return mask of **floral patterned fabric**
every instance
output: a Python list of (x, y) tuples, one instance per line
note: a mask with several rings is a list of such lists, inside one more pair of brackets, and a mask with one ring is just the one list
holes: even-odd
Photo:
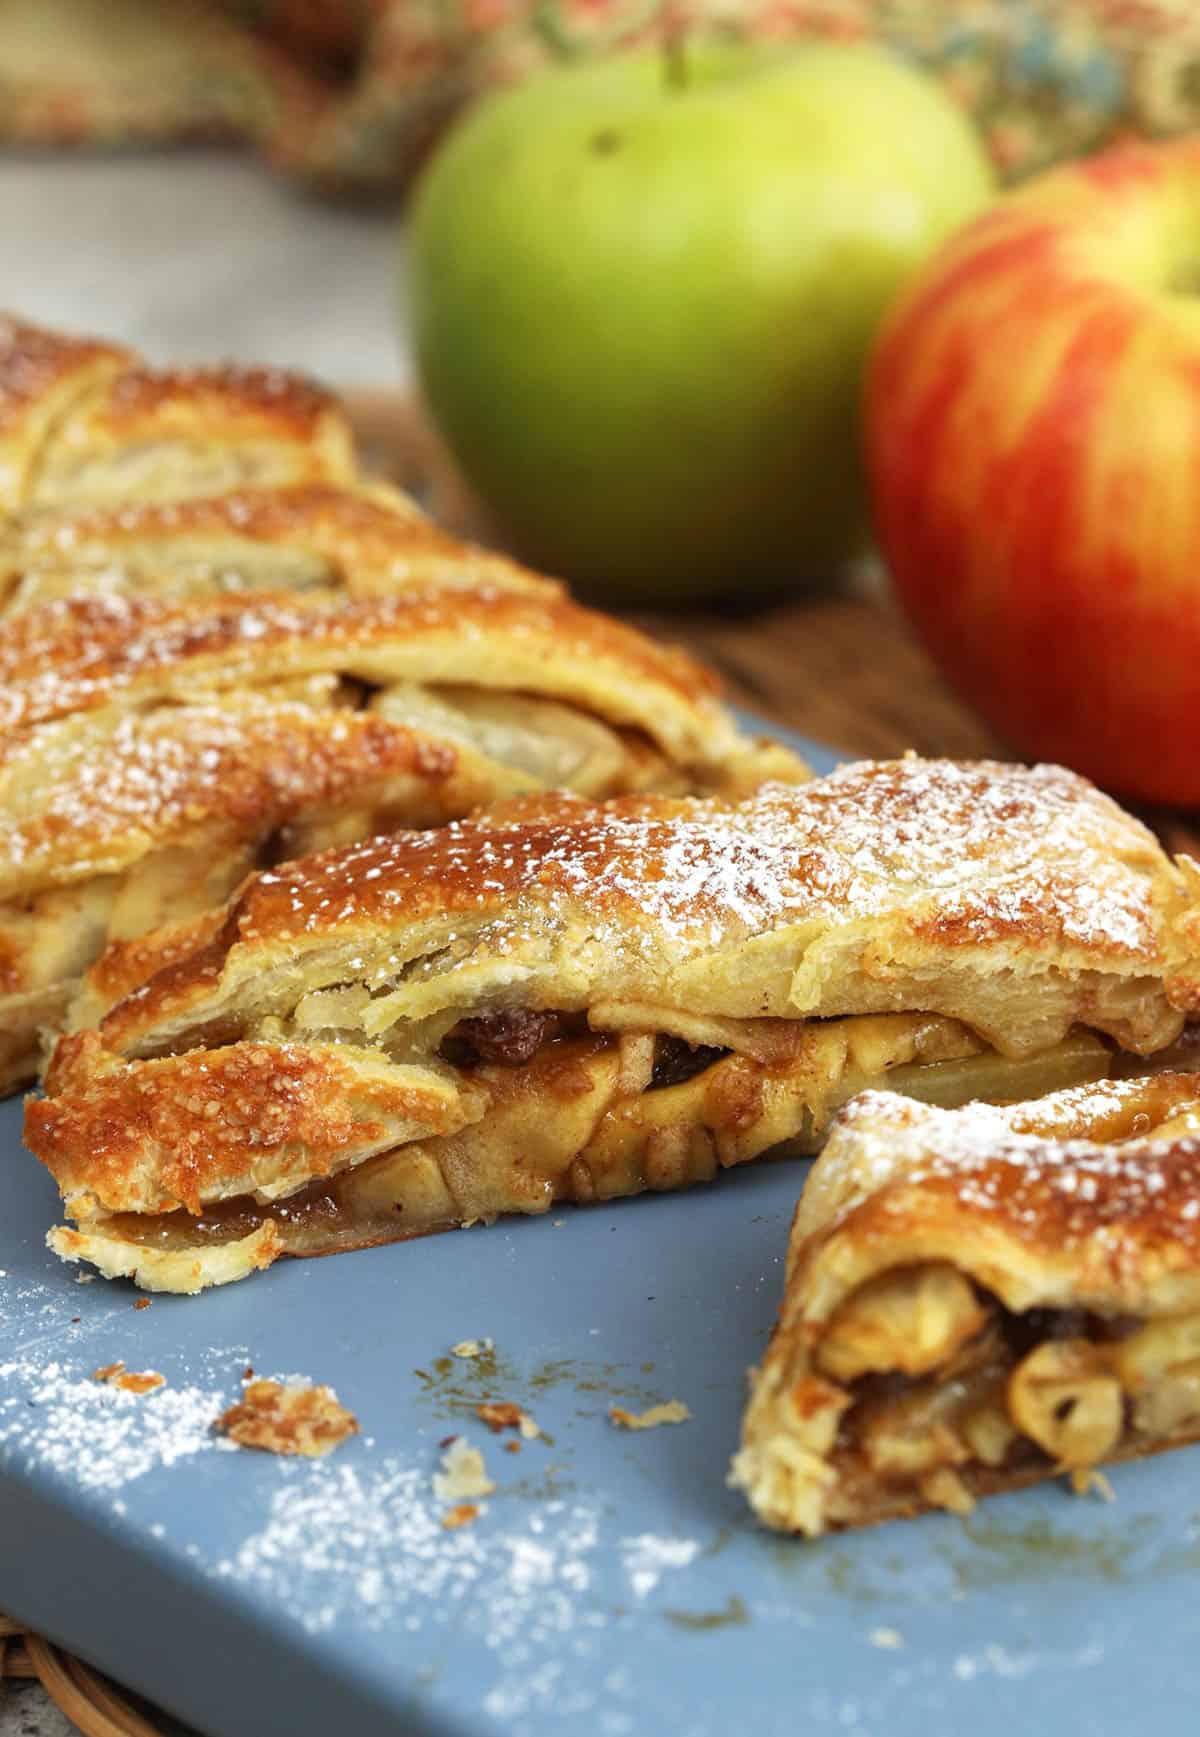
[(209, 0), (5, 0), (0, 9), (0, 136), (23, 142), (111, 145), (199, 137), (245, 138), (286, 171), (328, 187), (393, 192), (403, 187), (442, 127), (477, 95), (560, 61), (647, 46), (677, 31), (787, 40), (880, 38), (931, 69), (977, 119), (1003, 177), (1011, 180), (1126, 131), (1165, 135), (1200, 126), (1200, 0), (623, 0)]

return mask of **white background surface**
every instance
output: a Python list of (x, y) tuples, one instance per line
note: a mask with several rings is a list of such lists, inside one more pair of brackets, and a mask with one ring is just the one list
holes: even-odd
[(0, 218), (4, 242), (0, 272), (0, 305), (40, 322), (128, 340), (158, 362), (212, 361), (230, 357), (301, 368), (336, 384), (393, 384), (407, 378), (396, 310), (397, 214), (318, 203), (239, 155), (205, 151), (131, 157), (0, 156)]
[[(352, 210), (309, 200), (253, 163), (230, 153), (207, 152), (140, 157), (0, 157), (0, 306), (40, 323), (126, 340), (157, 362), (195, 362), (233, 358), (299, 368), (336, 385), (395, 385), (410, 378), (397, 315), (397, 218), (395, 213)], [(65, 1737), (73, 1730), (37, 1685), (0, 1688), (0, 1737)]]

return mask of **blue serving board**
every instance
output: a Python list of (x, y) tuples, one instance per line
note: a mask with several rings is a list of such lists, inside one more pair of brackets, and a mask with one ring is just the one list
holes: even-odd
[[(650, 1197), (318, 1261), (290, 1263), (201, 1299), (160, 1298), (139, 1311), (132, 1287), (76, 1280), (42, 1245), (57, 1193), (19, 1144), (20, 1105), (0, 1105), (0, 1152), (7, 1172), (0, 1263), (0, 1605), (216, 1737), (505, 1733), (531, 1737), (715, 1737), (729, 1733), (931, 1737), (1193, 1732), (1200, 1703), (1200, 1621), (1193, 1594), (1200, 1561), (1200, 1449), (1115, 1471), (1112, 1506), (1048, 1488), (986, 1503), (969, 1522), (940, 1516), (813, 1544), (760, 1532), (723, 1478), (738, 1432), (745, 1369), (761, 1352), (777, 1305), (788, 1224), (803, 1172), (795, 1163), (752, 1168), (685, 1195)], [(323, 1463), (295, 1463), (216, 1445), (207, 1422), (236, 1395), (247, 1362), (261, 1374), (300, 1373), (333, 1383), (364, 1430)], [(460, 1432), (482, 1448), (497, 1489), (475, 1525), (446, 1533), (430, 1487), (441, 1440)], [(550, 1436), (511, 1454), (473, 1416), (481, 1398), (517, 1400)], [(692, 1422), (633, 1435), (612, 1428), (607, 1408), (675, 1398), (689, 1404)], [(139, 1398), (91, 1381), (94, 1368), (116, 1361), (165, 1374), (166, 1387)], [(446, 1356), (457, 1340), (494, 1338), (494, 1368)]]

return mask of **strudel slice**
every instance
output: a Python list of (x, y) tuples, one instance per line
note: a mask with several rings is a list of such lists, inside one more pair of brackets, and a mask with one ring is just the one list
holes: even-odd
[(1103, 1075), (1175, 1042), (1197, 1001), (1195, 867), (1170, 863), (1146, 830), (1079, 778), (1058, 769), (908, 760), (852, 766), (805, 786), (768, 785), (740, 802), (633, 797), (595, 806), (568, 796), (532, 797), (439, 832), (377, 840), (256, 874), (223, 910), (104, 955), (27, 1117), (27, 1142), (55, 1174), (76, 1227), (52, 1233), (57, 1251), (162, 1289), (199, 1290), (286, 1253), (322, 1253), (580, 1201), (682, 1186), (770, 1151), (811, 1150), (838, 1104), (881, 1080), (933, 1102), (1015, 1098)]
[(1071, 1089), (1005, 1109), (977, 1104), (951, 1111), (914, 1104), (890, 1093), (864, 1093), (843, 1110), (805, 1188), (792, 1231), (782, 1309), (762, 1367), (752, 1373), (751, 1395), (731, 1479), (769, 1526), (810, 1535), (940, 1508), (968, 1512), (976, 1498), (1066, 1473), (1084, 1490), (1103, 1465), (1156, 1452), (1200, 1438), (1200, 1073), (1165, 1073)]

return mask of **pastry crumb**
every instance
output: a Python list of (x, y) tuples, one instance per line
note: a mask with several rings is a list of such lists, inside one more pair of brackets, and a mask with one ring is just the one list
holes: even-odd
[(906, 1645), (901, 1633), (893, 1627), (877, 1627), (870, 1632), (868, 1637), (870, 1645), (885, 1650), (901, 1650)]
[(135, 1301), (133, 1307), (135, 1311), (142, 1311), (151, 1307), (151, 1299), (147, 1297), (142, 1297)]
[(166, 1385), (165, 1377), (157, 1371), (148, 1371), (144, 1372), (128, 1372), (118, 1377), (115, 1384), (123, 1390), (139, 1394), (148, 1393)]
[(488, 1478), (482, 1452), (457, 1437), (442, 1456), (441, 1469), (433, 1476), (433, 1491), (437, 1500), (453, 1503), (486, 1496), (494, 1492), (495, 1484)]
[(510, 1454), (519, 1454), (521, 1451), (521, 1442), (514, 1440), (505, 1444), (505, 1451)]
[(74, 1275), (74, 1282), (81, 1285), (85, 1285), (93, 1283), (97, 1275), (93, 1273), (87, 1273), (79, 1272)]
[(244, 1389), (241, 1401), (224, 1412), (213, 1426), (241, 1446), (283, 1455), (324, 1456), (359, 1429), (357, 1418), (341, 1405), (331, 1387), (262, 1379), (250, 1381)]
[(494, 1342), (489, 1336), (481, 1339), (463, 1339), (451, 1347), (451, 1355), (461, 1359), (474, 1359), (488, 1354), (494, 1350)]
[(919, 1486), (922, 1497), (930, 1504), (962, 1517), (969, 1516), (975, 1510), (975, 1499), (957, 1473), (950, 1466), (942, 1466), (927, 1474), (921, 1481)]
[(482, 1402), (476, 1409), (477, 1416), (496, 1435), (507, 1429), (517, 1429), (524, 1440), (538, 1439), (542, 1433), (534, 1418), (514, 1401)]
[(1071, 1471), (1070, 1478), (1072, 1490), (1076, 1495), (1085, 1496), (1093, 1492), (1106, 1503), (1112, 1503), (1116, 1500), (1114, 1488), (1104, 1472), (1090, 1468), (1079, 1468)]
[(111, 1364), (99, 1367), (93, 1373), (93, 1379), (101, 1383), (114, 1386), (128, 1392), (142, 1394), (153, 1391), (165, 1385), (165, 1377), (157, 1371), (128, 1372), (122, 1360)]
[(651, 1406), (639, 1415), (618, 1406), (611, 1407), (609, 1413), (610, 1421), (617, 1427), (629, 1430), (647, 1430), (670, 1424), (680, 1424), (690, 1420), (692, 1415), (687, 1405), (680, 1400), (672, 1400)]
[(477, 1504), (462, 1502), (449, 1509), (443, 1514), (440, 1522), (443, 1529), (451, 1531), (472, 1523), (479, 1517), (481, 1510)]

